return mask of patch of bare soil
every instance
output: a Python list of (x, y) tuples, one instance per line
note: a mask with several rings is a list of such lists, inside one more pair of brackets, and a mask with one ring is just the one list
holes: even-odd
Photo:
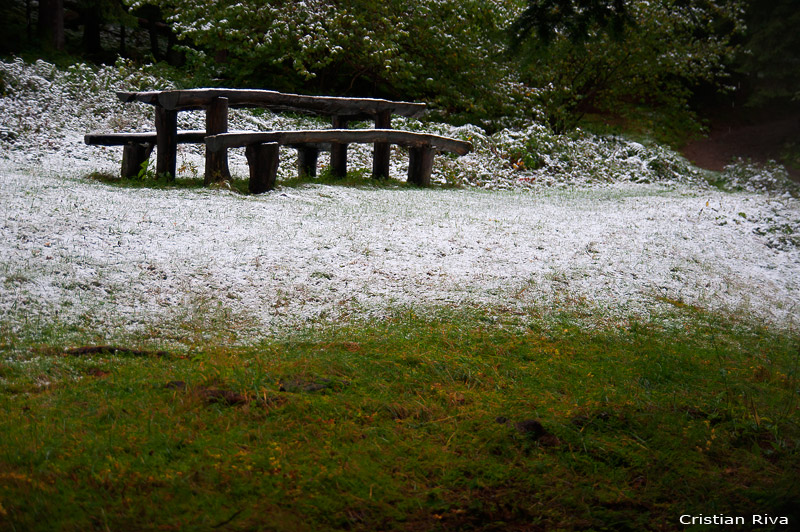
[[(800, 112), (796, 109), (788, 111), (776, 109), (743, 112), (718, 112), (712, 120), (711, 131), (706, 138), (689, 142), (683, 149), (683, 155), (693, 163), (702, 168), (719, 171), (739, 157), (761, 163), (771, 160), (782, 162), (786, 145), (792, 142), (800, 142)], [(790, 177), (800, 183), (800, 168), (786, 165)]]

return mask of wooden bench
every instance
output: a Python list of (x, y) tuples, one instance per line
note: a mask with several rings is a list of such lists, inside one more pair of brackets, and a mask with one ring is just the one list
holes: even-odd
[[(144, 133), (89, 133), (84, 136), (84, 142), (88, 145), (113, 146), (123, 146), (123, 154), (121, 172), (122, 178), (129, 178), (138, 176), (141, 169), (148, 159), (154, 147), (157, 143), (157, 132), (146, 132)], [(203, 143), (206, 135), (205, 131), (199, 130), (177, 131), (175, 138), (176, 143)]]
[[(279, 146), (289, 146), (298, 149), (298, 170), (301, 175), (316, 175), (316, 166), (319, 150), (332, 149), (352, 143), (396, 144), (410, 148), (409, 159), (408, 181), (421, 186), (430, 185), (434, 152), (448, 152), (464, 155), (473, 149), (471, 143), (437, 135), (386, 129), (367, 129), (361, 130), (331, 129), (326, 130), (277, 131), (267, 132), (233, 132), (206, 136), (205, 141), (208, 150), (213, 153), (236, 147), (245, 147), (250, 172), (249, 191), (255, 194), (265, 192), (274, 188), (279, 162)], [(332, 156), (333, 173), (343, 175), (346, 171), (346, 159), (334, 161)]]
[[(373, 120), (377, 129), (391, 129), (391, 116), (417, 117), (424, 113), (426, 106), (422, 103), (395, 101), (380, 99), (299, 95), (266, 90), (213, 88), (137, 92), (118, 92), (117, 97), (123, 102), (137, 102), (153, 105), (156, 111), (155, 124), (157, 135), (157, 173), (175, 176), (177, 143), (177, 113), (182, 111), (204, 109), (206, 113), (206, 135), (213, 135), (227, 132), (229, 107), (262, 108), (278, 111), (290, 111), (330, 116), (333, 129), (345, 129), (350, 121), (367, 119)], [(205, 180), (207, 184), (218, 179), (230, 178), (225, 150), (206, 153)], [(377, 142), (374, 149), (373, 175), (387, 178), (389, 170), (389, 144)], [(346, 160), (346, 145), (332, 144), (331, 149), (332, 166), (336, 169), (346, 166), (337, 162)]]

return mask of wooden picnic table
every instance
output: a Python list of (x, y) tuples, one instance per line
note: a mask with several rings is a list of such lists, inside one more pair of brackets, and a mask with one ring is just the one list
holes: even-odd
[[(214, 88), (135, 92), (118, 92), (117, 97), (124, 102), (139, 102), (155, 106), (156, 113), (155, 122), (157, 156), (156, 173), (175, 176), (177, 163), (177, 145), (179, 141), (177, 126), (177, 113), (181, 111), (203, 109), (206, 113), (206, 135), (215, 135), (228, 132), (228, 109), (243, 107), (265, 108), (275, 111), (290, 111), (331, 116), (333, 129), (346, 129), (349, 122), (356, 120), (373, 119), (376, 129), (391, 129), (391, 115), (417, 117), (424, 113), (426, 104), (378, 99), (298, 95), (266, 90)], [(205, 184), (217, 180), (230, 178), (226, 150), (212, 151), (206, 149)], [(374, 145), (373, 175), (386, 178), (389, 174), (390, 143), (376, 141)], [(331, 144), (331, 166), (334, 175), (343, 175), (346, 171), (347, 143)]]

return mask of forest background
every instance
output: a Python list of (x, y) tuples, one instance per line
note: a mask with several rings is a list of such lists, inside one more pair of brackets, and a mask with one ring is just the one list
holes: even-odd
[[(255, 87), (308, 94), (379, 97), (427, 102), (431, 118), (456, 124), (473, 123), (491, 131), (533, 120), (547, 124), (557, 134), (581, 127), (601, 133), (626, 133), (645, 136), (678, 148), (707, 132), (715, 121), (729, 123), (735, 117), (785, 116), (797, 112), (800, 95), (800, 34), (792, 30), (800, 24), (799, 0), (489, 0), (392, 0), (378, 4), (367, 0), (248, 1), (228, 0), (8, 0), (0, 25), (0, 55), (42, 58), (62, 64), (83, 61), (111, 64), (122, 58), (143, 64), (157, 64), (181, 86)], [(774, 151), (790, 171), (800, 168), (796, 137), (790, 136)]]

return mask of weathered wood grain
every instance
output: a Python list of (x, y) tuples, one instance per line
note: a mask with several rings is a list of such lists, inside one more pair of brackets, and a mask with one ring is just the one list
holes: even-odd
[(430, 186), (433, 163), (433, 150), (429, 147), (414, 147), (410, 148), (409, 157), (408, 182), (421, 186)]
[(123, 146), (123, 155), (121, 167), (121, 178), (133, 178), (137, 177), (148, 159), (154, 147), (154, 143), (147, 142), (145, 143), (128, 143)]
[(249, 167), (250, 173), (250, 177), (248, 185), (249, 192), (253, 194), (259, 194), (273, 189), (275, 184), (279, 162), (279, 144), (275, 143), (266, 143), (262, 144), (253, 144), (247, 146), (245, 152)]
[(298, 164), (298, 173), (300, 177), (315, 177), (317, 174), (317, 165), (319, 152), (319, 148), (315, 145), (303, 145), (297, 146)]
[(400, 145), (408, 147), (428, 147), (441, 152), (451, 152), (460, 155), (464, 155), (470, 152), (473, 144), (465, 141), (429, 134), (388, 129), (362, 129), (358, 130), (340, 129), (321, 130), (282, 131), (262, 132), (232, 132), (206, 137), (206, 145), (212, 150), (248, 146), (246, 145), (267, 142), (275, 142), (282, 145), (353, 143), (387, 143)]
[[(373, 176), (380, 179), (389, 177), (390, 161), (390, 144), (385, 142), (375, 142), (373, 152)], [(391, 114), (388, 110), (378, 113), (375, 119), (375, 129), (391, 129)]]
[(174, 179), (176, 174), (177, 162), (177, 111), (156, 107), (155, 120), (155, 124), (157, 135), (156, 145), (157, 149), (157, 153), (156, 174), (160, 176), (166, 175)]
[[(122, 146), (132, 143), (147, 143), (156, 144), (157, 136), (155, 132), (143, 132), (141, 133), (89, 133), (84, 136), (84, 142), (88, 145), (117, 146)], [(176, 139), (177, 143), (203, 143), (204, 139), (207, 135), (205, 131), (201, 130), (186, 130), (177, 132)]]
[[(340, 142), (334, 137), (330, 147), (331, 152), (330, 161), (330, 166), (332, 174), (337, 177), (345, 177), (347, 172), (347, 142)], [(335, 130), (343, 130), (347, 129), (348, 123), (348, 119), (337, 115), (332, 117), (332, 125)]]
[[(204, 185), (209, 185), (213, 183), (230, 179), (227, 154), (226, 150), (213, 151), (206, 148), (204, 181)], [(224, 133), (228, 131), (228, 100), (223, 97), (219, 97), (212, 100), (206, 110), (206, 131), (208, 135)]]
[(320, 114), (345, 116), (351, 118), (374, 117), (382, 112), (387, 111), (400, 116), (417, 117), (425, 112), (425, 104), (412, 102), (393, 101), (381, 99), (299, 95), (266, 90), (214, 88), (200, 88), (165, 91), (127, 92), (117, 92), (118, 98), (123, 102), (140, 102), (163, 107), (172, 110), (183, 110), (204, 108), (216, 97), (228, 98), (230, 107), (259, 107), (277, 110), (305, 111)]

